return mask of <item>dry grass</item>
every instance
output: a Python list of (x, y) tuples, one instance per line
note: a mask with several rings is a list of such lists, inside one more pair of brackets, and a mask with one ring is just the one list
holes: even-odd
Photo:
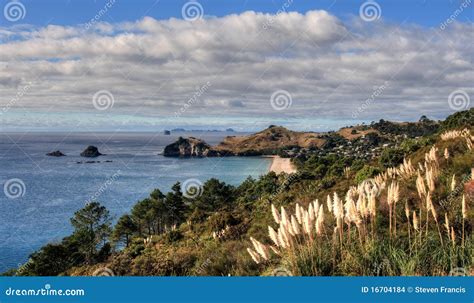
[[(273, 258), (281, 259), (300, 260), (302, 255), (308, 256), (305, 260), (314, 265), (312, 259), (320, 260), (324, 254), (321, 250), (324, 246), (331, 251), (334, 264), (350, 257), (356, 249), (365, 251), (388, 233), (390, 241), (389, 246), (393, 248), (407, 235), (408, 239), (408, 253), (414, 258), (418, 258), (418, 254), (434, 244), (431, 233), (438, 234), (439, 251), (441, 255), (456, 252), (465, 256), (465, 222), (467, 218), (467, 203), (464, 195), (450, 213), (432, 200), (440, 196), (440, 153), (437, 146), (432, 146), (424, 156), (424, 161), (419, 163), (416, 170), (410, 159), (405, 159), (399, 167), (390, 168), (385, 172), (372, 179), (366, 180), (359, 185), (350, 187), (342, 200), (337, 193), (327, 197), (325, 205), (316, 200), (312, 202), (305, 208), (297, 204), (293, 213), (282, 207), (279, 211), (273, 204), (271, 210), (277, 228), (267, 226), (272, 244), (264, 244), (252, 238), (253, 248), (248, 251), (256, 263), (267, 262)], [(408, 201), (402, 193), (406, 193), (415, 188), (420, 202), (410, 208)], [(462, 136), (470, 140), (471, 134), (463, 131), (446, 133), (440, 136), (445, 140)], [(388, 206), (388, 232), (385, 225), (377, 224), (377, 219)], [(447, 147), (443, 151), (446, 167), (451, 156)], [(455, 174), (451, 176), (451, 185), (444, 187), (453, 190), (456, 186)], [(453, 221), (462, 222), (462, 226), (450, 223), (449, 217)], [(405, 200), (404, 207), (397, 207), (400, 200)], [(439, 211), (447, 211), (440, 218), (445, 222), (440, 222)], [(445, 236), (451, 246), (445, 246), (444, 240)], [(413, 259), (414, 263), (420, 264), (423, 260)], [(403, 235), (396, 232), (398, 227), (403, 231)], [(358, 244), (359, 248), (354, 247), (354, 239)], [(410, 268), (414, 264), (404, 264)], [(422, 213), (426, 219), (422, 222)], [(430, 216), (435, 223), (430, 222)], [(444, 225), (443, 231), (439, 225)]]

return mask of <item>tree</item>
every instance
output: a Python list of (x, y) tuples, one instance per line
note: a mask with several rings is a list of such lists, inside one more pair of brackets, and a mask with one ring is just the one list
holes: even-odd
[(211, 212), (222, 208), (231, 204), (234, 200), (234, 189), (232, 186), (218, 180), (214, 178), (212, 178), (205, 183), (202, 191), (202, 195), (190, 201), (193, 203), (193, 207), (207, 212)]
[(153, 220), (151, 210), (152, 199), (144, 199), (144, 200), (137, 202), (133, 207), (131, 212), (132, 218), (137, 225), (138, 233), (141, 237), (146, 231), (148, 234), (152, 234), (152, 230)]
[(369, 165), (365, 165), (362, 169), (358, 171), (355, 177), (355, 181), (358, 183), (360, 183), (365, 180), (373, 177), (380, 173), (380, 170), (376, 167), (371, 166)]
[(126, 247), (128, 247), (132, 235), (136, 233), (137, 233), (138, 229), (137, 226), (130, 216), (130, 215), (126, 214), (121, 217), (120, 218), (115, 226), (113, 233), (113, 239), (116, 243), (120, 242), (124, 243)]
[(39, 250), (30, 255), (29, 261), (19, 267), (15, 274), (19, 276), (55, 276), (60, 274), (75, 266), (80, 265), (84, 262), (85, 258), (83, 254), (79, 250), (81, 244), (73, 237), (66, 237), (60, 243), (54, 244), (48, 244), (44, 246)]
[(173, 192), (168, 193), (166, 196), (165, 203), (168, 213), (168, 223), (171, 225), (178, 224), (182, 223), (185, 219), (185, 215), (187, 210), (187, 206), (184, 201), (183, 194), (181, 191), (181, 185), (178, 181), (172, 188)]
[(389, 167), (393, 167), (397, 166), (403, 162), (404, 156), (405, 156), (403, 151), (399, 149), (395, 149), (391, 148), (393, 149), (385, 149), (382, 153), (379, 161), (381, 165), (387, 168)]
[(84, 208), (76, 212), (71, 220), (71, 223), (75, 229), (73, 236), (81, 242), (80, 250), (85, 254), (87, 262), (90, 263), (96, 254), (98, 249), (106, 244), (111, 231), (111, 223), (108, 210), (97, 202), (92, 202), (87, 204)]

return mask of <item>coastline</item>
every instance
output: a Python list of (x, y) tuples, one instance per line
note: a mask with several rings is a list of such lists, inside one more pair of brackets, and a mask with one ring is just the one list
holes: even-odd
[(279, 156), (266, 156), (273, 159), (269, 169), (269, 173), (271, 170), (277, 174), (283, 173), (283, 172), (288, 174), (295, 173), (296, 173), (296, 169), (291, 162), (291, 158), (282, 158)]

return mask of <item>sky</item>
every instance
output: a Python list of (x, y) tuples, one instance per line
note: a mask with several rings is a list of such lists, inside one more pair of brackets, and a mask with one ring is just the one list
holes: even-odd
[(154, 131), (178, 127), (193, 129), (223, 129), (231, 127), (237, 130), (254, 131), (272, 124), (283, 125), (293, 129), (318, 131), (382, 119), (401, 121), (417, 121), (421, 115), (440, 120), (455, 112), (472, 107), (474, 75), (473, 65), (474, 55), (474, 13), (472, 0), (327, 1), (277, 0), (255, 1), (247, 0), (171, 1), (163, 0), (51, 1), (0, 1), (0, 97), (0, 131)]

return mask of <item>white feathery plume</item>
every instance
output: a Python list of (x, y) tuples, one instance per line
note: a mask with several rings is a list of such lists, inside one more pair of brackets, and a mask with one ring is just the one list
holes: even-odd
[(286, 208), (281, 207), (281, 223), (285, 226), (289, 225), (290, 221), (289, 223), (289, 218), (287, 213), (285, 209)]
[(274, 219), (277, 224), (280, 224), (281, 220), (280, 214), (274, 205), (272, 203), (271, 208), (272, 214)]
[(315, 217), (313, 205), (314, 204), (310, 203), (308, 209), (308, 211), (307, 212), (310, 220), (313, 221), (315, 220)]
[(292, 215), (291, 218), (291, 224), (293, 232), (293, 235), (299, 235), (301, 232), (299, 224), (296, 219), (295, 216)]
[(278, 248), (280, 245), (278, 238), (278, 235), (276, 231), (270, 226), (268, 226), (269, 235), (271, 239), (275, 244)]
[(418, 231), (419, 228), (417, 215), (415, 211), (413, 211), (413, 225), (415, 230)]
[(320, 204), (318, 199), (317, 199), (313, 201), (313, 209), (315, 218), (319, 217), (318, 216), (318, 212)]
[(451, 182), (451, 191), (454, 191), (456, 187), (456, 183), (455, 174), (453, 174)]
[(465, 196), (463, 193), (462, 200), (462, 215), (463, 219), (467, 219), (467, 212), (466, 203)]
[(295, 207), (295, 213), (297, 221), (301, 224), (302, 222), (302, 211), (301, 206), (297, 203)]
[(247, 248), (247, 250), (253, 260), (256, 264), (259, 264), (261, 260), (259, 255), (254, 251), (250, 248)]
[(331, 197), (330, 195), (327, 195), (327, 204), (328, 212), (331, 213), (333, 212), (333, 206), (332, 202)]

